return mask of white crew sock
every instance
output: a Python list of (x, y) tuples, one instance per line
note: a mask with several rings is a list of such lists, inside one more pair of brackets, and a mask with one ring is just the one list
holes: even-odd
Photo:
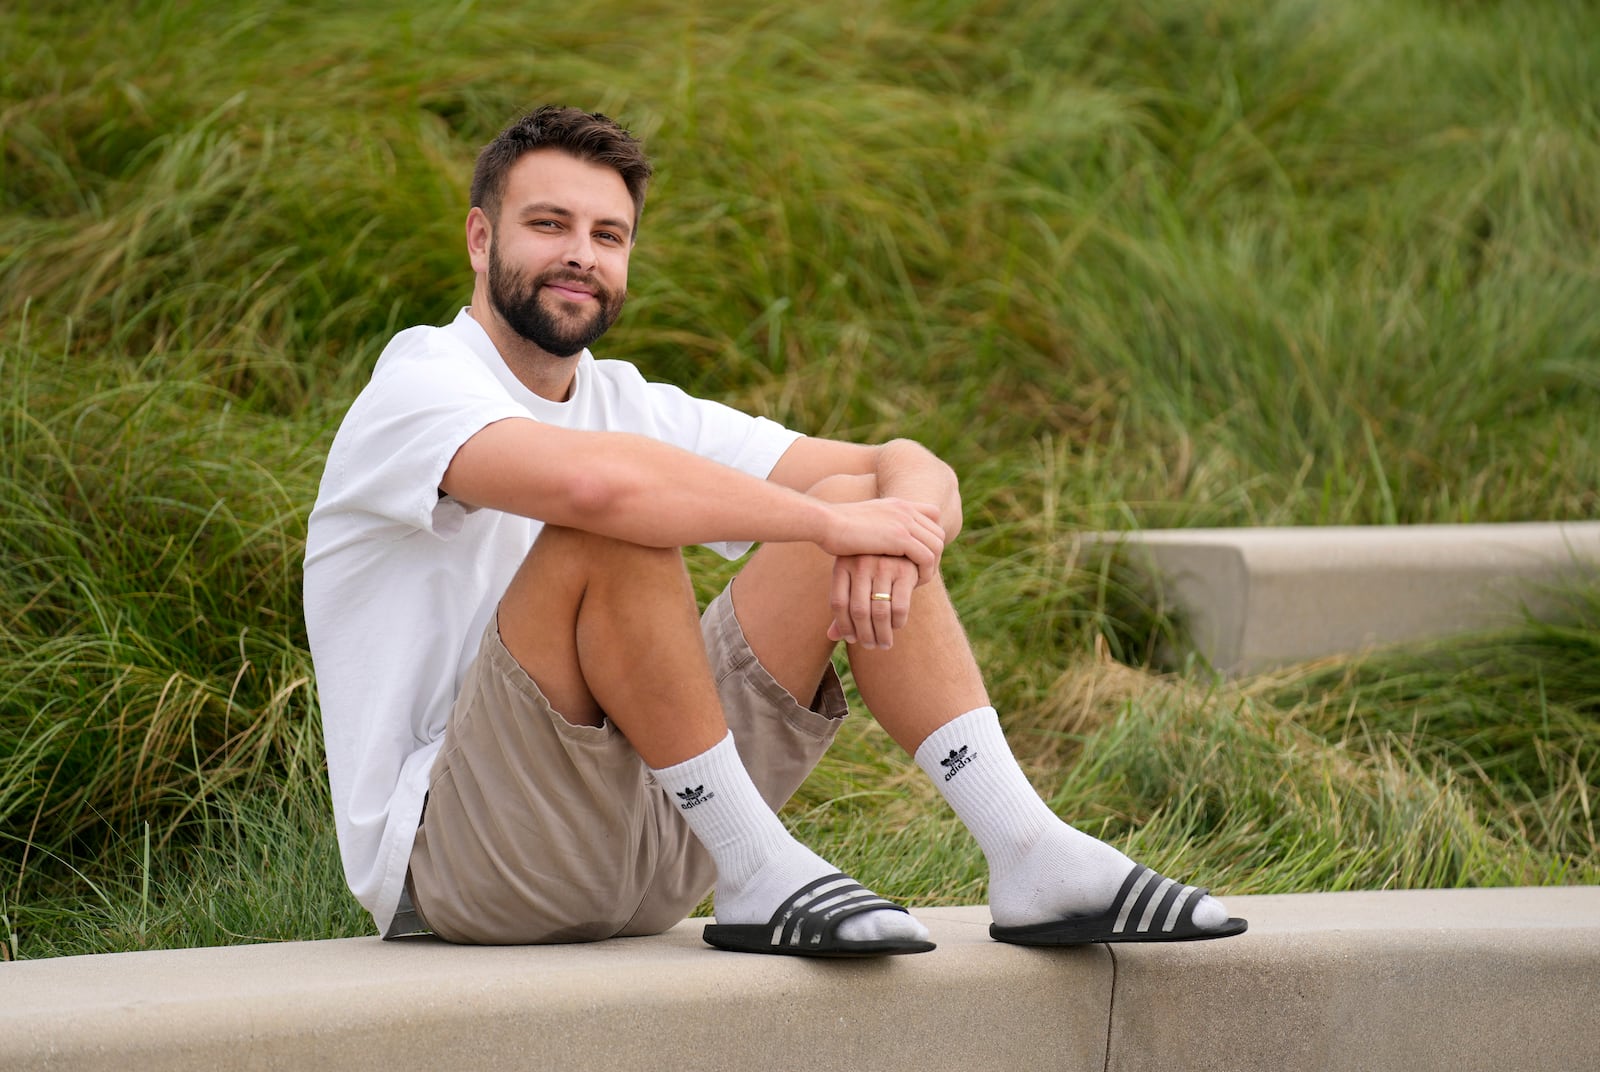
[[(715, 901), (716, 920), (723, 924), (766, 923), (781, 904), (808, 883), (839, 870), (794, 839), (760, 795), (738, 755), (730, 733), (711, 749), (679, 764), (651, 771), (712, 857), (718, 873)], [(839, 937), (854, 941), (898, 939), (926, 940), (927, 929), (907, 913), (883, 909), (847, 918), (839, 924)]]
[[(989, 899), (993, 921), (1003, 926), (1029, 925), (1098, 912), (1109, 907), (1134, 862), (1115, 848), (1072, 827), (1055, 816), (1032, 787), (1016, 761), (992, 707), (982, 707), (955, 718), (932, 733), (917, 749), (916, 760), (976, 839), (990, 867)], [(1221, 927), (1229, 918), (1221, 903), (1209, 895), (1194, 908), (1194, 923), (1205, 930)]]

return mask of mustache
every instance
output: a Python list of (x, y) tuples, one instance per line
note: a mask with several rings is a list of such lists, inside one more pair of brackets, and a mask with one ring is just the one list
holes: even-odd
[(535, 282), (535, 287), (555, 282), (561, 282), (577, 284), (590, 289), (599, 294), (610, 294), (609, 289), (599, 282), (593, 275), (568, 271), (554, 270), (540, 275)]

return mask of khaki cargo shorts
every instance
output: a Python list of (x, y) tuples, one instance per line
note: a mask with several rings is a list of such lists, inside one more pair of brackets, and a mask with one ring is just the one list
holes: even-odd
[[(492, 621), (452, 711), (410, 860), (408, 893), (425, 926), (445, 940), (483, 945), (575, 942), (660, 932), (688, 916), (710, 891), (716, 878), (712, 861), (627, 740), (610, 722), (598, 727), (572, 725), (559, 715), (504, 646)], [(755, 659), (736, 620), (726, 588), (702, 615), (702, 632), (728, 722), (742, 760), (765, 799), (776, 810), (795, 792), (831, 744), (847, 709), (839, 679), (831, 667), (810, 707), (797, 703)]]

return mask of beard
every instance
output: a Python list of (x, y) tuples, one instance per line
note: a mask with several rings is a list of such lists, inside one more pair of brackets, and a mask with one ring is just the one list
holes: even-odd
[[(488, 276), (489, 298), (494, 309), (518, 335), (549, 354), (564, 358), (576, 355), (602, 336), (616, 320), (626, 300), (626, 291), (614, 292), (605, 288), (592, 278), (578, 273), (552, 269), (530, 280), (525, 272), (511, 268), (499, 259), (496, 245), (491, 245)], [(548, 308), (544, 302), (544, 285), (553, 281), (577, 282), (593, 290), (597, 306), (590, 313)], [(559, 304), (561, 300), (553, 297), (551, 301)]]

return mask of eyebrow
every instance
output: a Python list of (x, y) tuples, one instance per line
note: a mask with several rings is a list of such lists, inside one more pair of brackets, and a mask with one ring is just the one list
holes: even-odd
[[(517, 217), (524, 220), (532, 216), (541, 215), (555, 216), (565, 220), (574, 219), (574, 212), (558, 204), (547, 202), (538, 202), (524, 206)], [(595, 221), (598, 226), (617, 231), (625, 238), (631, 235), (631, 224), (627, 221), (614, 218), (602, 218)]]

